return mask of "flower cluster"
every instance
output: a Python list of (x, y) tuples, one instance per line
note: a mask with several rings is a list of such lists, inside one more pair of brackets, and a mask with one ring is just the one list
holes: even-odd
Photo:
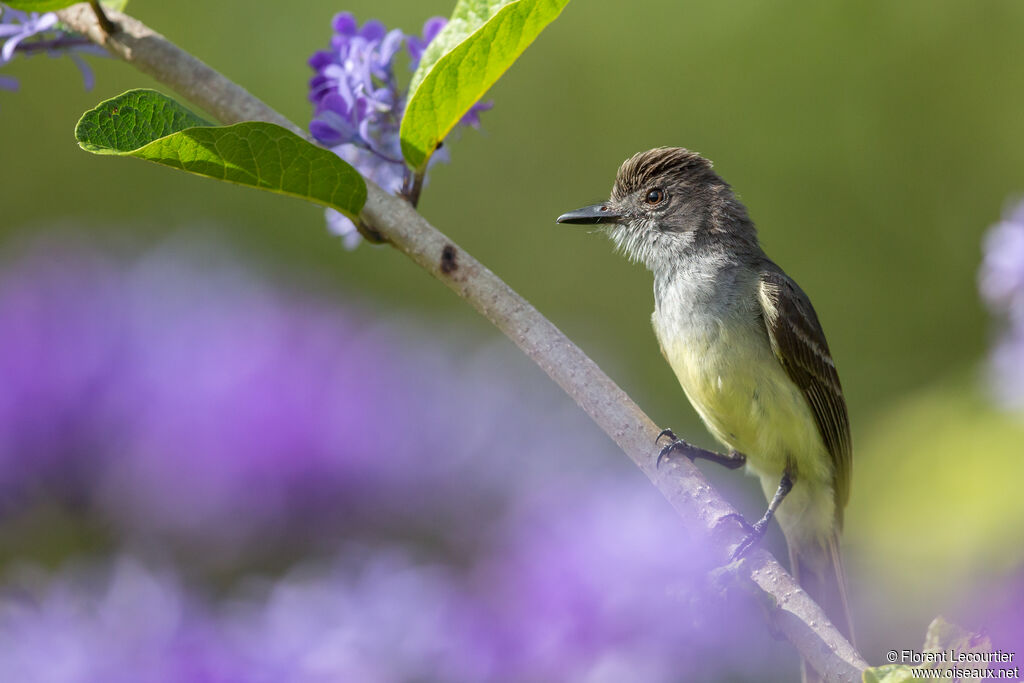
[[(310, 127), (311, 134), (324, 145), (334, 148), (349, 144), (367, 153), (361, 157), (349, 158), (367, 176), (389, 191), (396, 192), (401, 188), (404, 167), (398, 135), (404, 104), (393, 70), (393, 61), (405, 41), (405, 35), (398, 29), (387, 31), (381, 22), (370, 20), (361, 29), (350, 13), (340, 13), (333, 20), (334, 33), (330, 50), (319, 51), (308, 61), (317, 74), (310, 80), (310, 99), (314, 106), (314, 115)], [(339, 153), (345, 158), (350, 149), (339, 149)]]
[[(28, 13), (0, 5), (0, 66), (7, 64), (18, 53), (29, 55), (44, 52), (53, 57), (64, 55), (69, 56), (81, 72), (86, 90), (91, 90), (94, 84), (94, 76), (88, 64), (82, 59), (81, 54), (106, 55), (104, 50), (82, 37), (60, 30), (57, 15), (53, 12), (42, 13), (34, 12)], [(0, 75), (0, 89), (15, 90), (19, 87), (17, 80), (11, 77)]]
[[(315, 139), (332, 150), (385, 190), (396, 194), (410, 183), (409, 173), (402, 156), (399, 132), (408, 94), (399, 84), (394, 72), (394, 63), (403, 46), (407, 47), (411, 69), (415, 70), (426, 48), (446, 24), (446, 19), (435, 17), (425, 22), (421, 36), (407, 35), (397, 29), (389, 31), (379, 21), (369, 20), (360, 27), (351, 13), (343, 12), (335, 16), (332, 24), (334, 32), (329, 49), (316, 52), (308, 62), (317, 74), (311, 79), (309, 97), (314, 109), (309, 129)], [(334, 210), (327, 209), (328, 228), (344, 237), (346, 246), (352, 249), (359, 241), (359, 235), (349, 220)], [(479, 112), (490, 108), (490, 103), (477, 103), (462, 119), (461, 124), (480, 127)], [(443, 150), (434, 155), (432, 162), (446, 157)]]
[(1024, 409), (1024, 200), (1008, 211), (1002, 220), (991, 228), (984, 241), (984, 254), (979, 279), (982, 296), (992, 312), (1006, 322), (991, 358), (991, 376), (997, 395), (1004, 404), (1012, 408)]

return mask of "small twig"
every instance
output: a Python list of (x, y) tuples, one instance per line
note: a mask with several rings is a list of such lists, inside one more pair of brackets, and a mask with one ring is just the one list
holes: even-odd
[(90, 4), (80, 3), (56, 12), (63, 23), (114, 55), (168, 86), (183, 97), (209, 112), (219, 121), (228, 124), (251, 120), (268, 121), (282, 126), (305, 138), (304, 131), (254, 96), (201, 61), (177, 47), (133, 17), (111, 10), (105, 10), (121, 29), (110, 35), (102, 28)]
[(107, 16), (99, 0), (88, 0), (89, 3), (94, 13), (101, 28), (109, 35), (117, 32), (118, 28)]
[(413, 172), (411, 184), (408, 188), (403, 188), (402, 196), (410, 203), (413, 208), (417, 208), (423, 186), (425, 175), (423, 172)]
[[(725, 562), (731, 549), (745, 537), (743, 528), (731, 518), (736, 512), (710, 485), (686, 458), (675, 458), (659, 469), (654, 465), (659, 451), (654, 442), (660, 430), (602, 370), (537, 310), (488, 269), (435, 228), (414, 210), (414, 203), (391, 195), (367, 180), (367, 201), (361, 216), (366, 225), (471, 304), (505, 334), (573, 398), (620, 447), (632, 459), (676, 509), (686, 530), (706, 540), (709, 548)], [(170, 87), (226, 124), (247, 120), (271, 121), (301, 134), (302, 130), (252, 95), (131, 17), (116, 13), (122, 31), (107, 41), (85, 3), (59, 11), (60, 20)], [(769, 612), (771, 621), (827, 681), (858, 683), (866, 663), (853, 647), (829, 621), (823, 611), (765, 549), (757, 549), (731, 568), (737, 580), (775, 608)], [(701, 453), (700, 449), (688, 445), (681, 455)]]
[(360, 145), (360, 148), (367, 150), (385, 162), (405, 167), (405, 161), (402, 159), (398, 159), (390, 156), (374, 148), (371, 144), (368, 143), (364, 145)]
[(18, 44), (14, 51), (21, 53), (29, 54), (54, 50), (60, 50), (75, 47), (94, 46), (93, 42), (84, 38), (73, 36), (65, 36), (50, 40), (34, 40), (24, 41)]

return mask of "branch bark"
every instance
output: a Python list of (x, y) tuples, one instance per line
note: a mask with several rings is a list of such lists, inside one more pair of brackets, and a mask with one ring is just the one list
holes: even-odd
[[(658, 426), (599, 367), (536, 309), (487, 268), (426, 221), (407, 201), (390, 195), (368, 180), (368, 198), (361, 217), (369, 227), (472, 305), (506, 335), (584, 409), (649, 478), (680, 515), (688, 531), (702, 538), (724, 563), (746, 533), (734, 518), (735, 511), (707, 482), (697, 468), (681, 457), (656, 468)], [(102, 29), (88, 3), (80, 3), (57, 13), (69, 27), (168, 86), (189, 101), (211, 113), (224, 125), (252, 119), (273, 122), (305, 136), (303, 131), (260, 100), (136, 20), (119, 12), (107, 12), (119, 30), (111, 35)], [(759, 548), (731, 567), (733, 578), (774, 608), (767, 612), (773, 624), (828, 682), (856, 683), (867, 665), (855, 649), (828, 620), (823, 611), (767, 551)], [(689, 445), (691, 454), (701, 450)]]

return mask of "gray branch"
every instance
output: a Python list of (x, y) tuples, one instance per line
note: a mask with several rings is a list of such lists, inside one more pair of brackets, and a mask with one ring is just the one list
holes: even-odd
[[(368, 180), (368, 199), (361, 216), (366, 225), (459, 295), (495, 325), (567, 392), (640, 468), (675, 508), (688, 531), (702, 539), (724, 564), (746, 533), (736, 520), (728, 517), (736, 511), (709, 485), (697, 468), (684, 458), (675, 458), (655, 469), (657, 426), (595, 363), (530, 304), (482, 264), (431, 225), (405, 201), (389, 194)], [(176, 91), (181, 96), (226, 124), (247, 120), (262, 120), (278, 124), (303, 135), (303, 131), (254, 96), (136, 20), (113, 10), (107, 14), (120, 30), (110, 36), (103, 31), (88, 4), (80, 3), (57, 13), (65, 24)], [(757, 549), (732, 567), (731, 577), (760, 597), (773, 624), (829, 682), (858, 683), (866, 665), (856, 650), (829, 621), (823, 611), (766, 550)], [(702, 452), (689, 445), (690, 453)]]

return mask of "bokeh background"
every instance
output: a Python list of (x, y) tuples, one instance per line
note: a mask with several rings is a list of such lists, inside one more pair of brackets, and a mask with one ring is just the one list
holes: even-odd
[[(0, 93), (0, 339), (2, 451), (0, 669), (16, 680), (117, 680), (116, 671), (163, 670), (144, 680), (340, 680), (619, 680), (793, 680), (796, 658), (768, 635), (751, 606), (719, 596), (652, 487), (551, 383), (465, 304), (390, 248), (344, 250), (316, 207), (135, 162), (80, 152), (71, 133), (81, 112), (131, 87), (162, 87), (117, 60), (92, 59), (97, 87), (86, 93), (72, 64), (39, 57), (7, 65), (22, 91)], [(650, 327), (651, 276), (617, 256), (600, 236), (554, 224), (557, 214), (606, 197), (620, 161), (653, 145), (683, 145), (706, 154), (748, 204), (767, 250), (811, 295), (830, 340), (850, 407), (855, 448), (853, 489), (844, 541), (861, 650), (875, 664), (887, 650), (919, 647), (929, 620), (940, 614), (990, 634), (997, 646), (1024, 656), (1024, 628), (1012, 606), (1024, 599), (1024, 414), (993, 398), (987, 360), (1002, 327), (978, 297), (983, 235), (1024, 192), (1024, 5), (1016, 1), (625, 3), (591, 0), (571, 4), (491, 91), (482, 131), (467, 130), (449, 145), (452, 163), (435, 166), (420, 206), (426, 216), (534, 303), (612, 375), (654, 419), (702, 445), (713, 446), (658, 352)], [(448, 1), (166, 3), (132, 0), (130, 12), (301, 123), (309, 122), (307, 57), (328, 43), (331, 15), (343, 9), (414, 33), (429, 16), (449, 14)], [(703, 466), (716, 485), (750, 517), (764, 506), (756, 481)], [(782, 536), (773, 530), (767, 545), (784, 557)], [(64, 656), (44, 657), (58, 634)]]

